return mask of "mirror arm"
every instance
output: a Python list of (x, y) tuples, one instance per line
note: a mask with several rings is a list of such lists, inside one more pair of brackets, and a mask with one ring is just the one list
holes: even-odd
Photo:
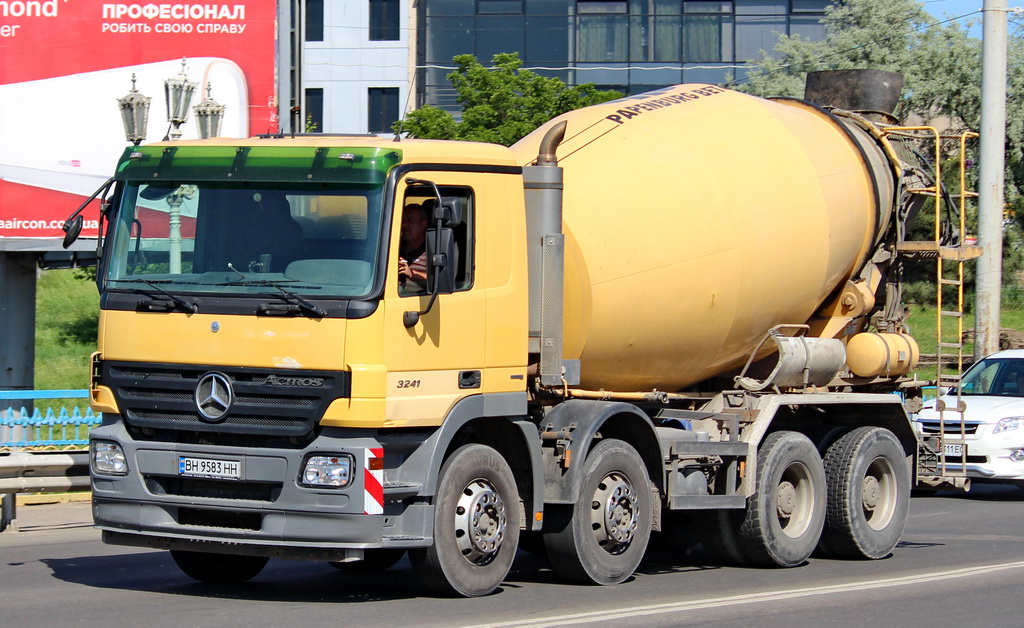
[(426, 314), (431, 310), (438, 295), (437, 288), (436, 285), (434, 291), (431, 293), (430, 298), (425, 309), (421, 311), (407, 311), (403, 313), (403, 323), (406, 328), (413, 328), (419, 321), (420, 317)]
[(114, 178), (112, 177), (108, 179), (90, 196), (65, 220), (65, 225), (80, 214), (87, 206), (101, 194), (105, 194), (108, 189), (114, 182)]

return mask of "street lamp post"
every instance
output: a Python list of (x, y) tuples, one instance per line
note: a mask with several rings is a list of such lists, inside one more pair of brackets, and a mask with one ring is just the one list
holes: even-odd
[(200, 103), (193, 107), (199, 132), (200, 137), (204, 139), (219, 136), (225, 108), (225, 106), (212, 99), (210, 94), (211, 90), (211, 84), (207, 82), (205, 98)]
[(136, 77), (133, 72), (132, 77), (132, 89), (128, 94), (117, 100), (121, 110), (123, 124), (127, 140), (137, 146), (145, 139), (151, 98), (140, 93), (135, 87)]
[(166, 201), (169, 207), (169, 233), (168, 246), (169, 274), (181, 274), (181, 237), (180, 220), (181, 206), (185, 200), (191, 200), (197, 191), (196, 185), (182, 185), (167, 197)]
[(169, 135), (170, 139), (177, 140), (181, 137), (180, 127), (187, 119), (189, 106), (197, 83), (188, 79), (185, 73), (186, 65), (186, 59), (182, 58), (182, 68), (179, 74), (164, 81), (167, 112), (167, 119), (170, 124)]

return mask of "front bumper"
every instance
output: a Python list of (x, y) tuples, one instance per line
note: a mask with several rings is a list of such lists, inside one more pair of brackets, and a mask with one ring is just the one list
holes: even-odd
[[(374, 438), (321, 435), (303, 449), (275, 449), (201, 445), (133, 440), (120, 421), (93, 430), (92, 439), (119, 443), (124, 449), (130, 472), (124, 476), (92, 475), (94, 525), (104, 532), (104, 540), (109, 543), (173, 549), (328, 560), (357, 557), (363, 548), (414, 547), (430, 544), (422, 531), (433, 514), (428, 504), (393, 504), (384, 509), (381, 477), (375, 480), (366, 469), (366, 459), (382, 447)], [(297, 483), (305, 456), (315, 452), (352, 455), (355, 460), (352, 484), (342, 489), (308, 488)], [(241, 480), (218, 480), (181, 477), (178, 472), (178, 458), (182, 455), (240, 461)], [(404, 526), (411, 525), (415, 533), (405, 532)]]

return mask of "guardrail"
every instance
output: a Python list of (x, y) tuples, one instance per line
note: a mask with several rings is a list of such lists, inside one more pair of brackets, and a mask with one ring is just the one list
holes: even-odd
[[(70, 410), (66, 407), (39, 409), (34, 402), (40, 400), (65, 399), (88, 399), (88, 390), (0, 390), (0, 533), (16, 520), (16, 493), (62, 492), (89, 489), (88, 451), (80, 448), (88, 445), (88, 431), (102, 422), (102, 416), (75, 406)], [(26, 402), (32, 406), (31, 411), (25, 407)]]
[(0, 532), (4, 531), (16, 519), (16, 505), (15, 494), (22, 492), (59, 492), (88, 489), (90, 480), (88, 472), (89, 456), (88, 450), (58, 452), (48, 451), (32, 451), (0, 452)]

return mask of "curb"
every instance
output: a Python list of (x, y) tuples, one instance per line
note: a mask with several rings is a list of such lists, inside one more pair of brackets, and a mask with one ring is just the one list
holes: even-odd
[(75, 492), (73, 493), (54, 493), (32, 494), (18, 494), (16, 498), (18, 506), (26, 506), (56, 504), (75, 503), (91, 502), (91, 492)]

